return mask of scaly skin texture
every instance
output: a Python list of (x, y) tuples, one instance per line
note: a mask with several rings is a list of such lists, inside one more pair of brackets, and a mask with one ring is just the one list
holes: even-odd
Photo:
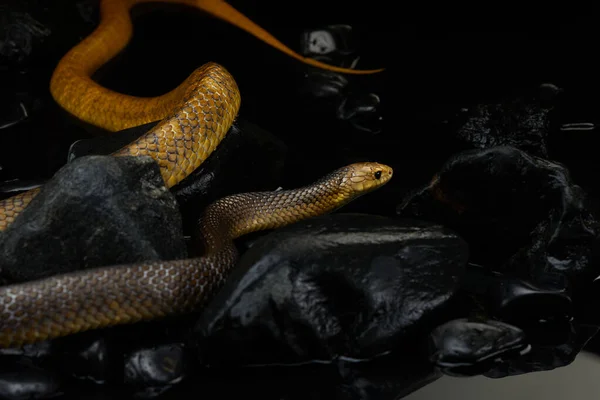
[(162, 96), (145, 98), (124, 95), (107, 89), (94, 82), (90, 77), (97, 69), (118, 54), (130, 40), (133, 28), (129, 13), (130, 8), (138, 3), (155, 2), (183, 4), (203, 10), (208, 13), (248, 32), (269, 45), (302, 62), (317, 67), (343, 73), (354, 74), (365, 74), (378, 72), (382, 69), (361, 71), (332, 66), (300, 55), (287, 47), (266, 31), (222, 0), (101, 0), (101, 22), (94, 32), (66, 54), (60, 61), (53, 74), (50, 84), (50, 90), (54, 98), (63, 108), (84, 121), (111, 131), (116, 131), (165, 118), (179, 101), (182, 92), (187, 90), (187, 81)]
[(39, 192), (40, 188), (36, 188), (0, 201), (0, 231), (5, 230), (14, 220), (29, 204)]
[(199, 222), (199, 238), (205, 251), (204, 257), (184, 260), (152, 262), (99, 268), (61, 275), (25, 283), (0, 287), (0, 347), (13, 347), (94, 329), (158, 318), (198, 310), (221, 287), (238, 258), (233, 239), (250, 232), (281, 227), (300, 220), (330, 212), (367, 193), (379, 188), (392, 178), (391, 167), (376, 163), (357, 163), (338, 169), (313, 184), (299, 189), (238, 194), (223, 198), (208, 206)]
[[(180, 94), (179, 103), (174, 106), (174, 112), (141, 137), (113, 154), (117, 156), (129, 155), (133, 156), (144, 155), (150, 156), (159, 164), (164, 181), (169, 188), (178, 183), (198, 167), (215, 149), (227, 133), (239, 110), (241, 98), (236, 82), (226, 69), (217, 64), (207, 63), (195, 71), (186, 81), (185, 91)], [(6, 229), (41, 189), (34, 189), (0, 201), (0, 231)]]
[[(126, 95), (104, 88), (90, 78), (94, 72), (124, 49), (132, 36), (133, 26), (129, 12), (132, 6), (140, 3), (155, 2), (182, 4), (198, 8), (249, 33), (271, 46), (302, 62), (316, 67), (347, 74), (366, 74), (379, 72), (384, 69), (368, 70), (354, 70), (332, 66), (300, 55), (289, 48), (223, 0), (102, 0), (100, 6), (100, 22), (97, 28), (62, 58), (53, 73), (50, 84), (50, 92), (59, 105), (73, 115), (86, 122), (109, 131), (116, 131), (168, 118), (177, 107), (181, 107), (183, 97), (188, 100), (186, 115), (180, 111), (176, 121), (162, 122), (162, 131), (153, 130), (141, 139), (121, 150), (118, 154), (149, 155), (160, 164), (168, 188), (180, 181), (203, 161), (212, 152), (228, 130), (239, 108), (240, 97), (236, 83), (229, 73), (217, 65), (210, 63), (196, 70), (176, 88), (161, 96), (145, 98)], [(5, 230), (24, 209), (40, 190), (34, 190), (0, 201), (0, 231)], [(190, 132), (203, 122), (197, 137)], [(192, 99), (194, 92), (197, 96), (196, 101)], [(196, 155), (188, 150), (199, 151)], [(166, 171), (173, 166), (173, 172)], [(224, 116), (220, 112), (230, 112)]]
[[(200, 223), (201, 237), (208, 252), (203, 258), (108, 267), (78, 272), (0, 288), (0, 347), (10, 347), (67, 335), (86, 330), (151, 319), (197, 309), (222, 285), (230, 268), (236, 264), (237, 256), (232, 240), (240, 235), (261, 229), (275, 228), (309, 217), (332, 211), (355, 198), (380, 186), (391, 178), (391, 168), (379, 164), (365, 163), (341, 169), (309, 187), (290, 191), (243, 194), (225, 198), (208, 207)], [(52, 96), (63, 108), (82, 120), (110, 131), (116, 131), (162, 119), (157, 126), (134, 142), (116, 152), (114, 156), (133, 155), (148, 155), (158, 163), (167, 186), (171, 187), (181, 181), (212, 153), (228, 131), (240, 108), (240, 94), (235, 80), (222, 66), (210, 63), (198, 69), (176, 88), (160, 97), (142, 98), (116, 93), (97, 84), (90, 77), (100, 67), (121, 51), (130, 39), (132, 31), (129, 9), (136, 4), (153, 0), (101, 0), (101, 23), (92, 34), (66, 54), (55, 69), (50, 85)], [(247, 31), (268, 44), (305, 63), (337, 72), (359, 74), (381, 71), (357, 71), (330, 66), (298, 55), (222, 0), (160, 0), (166, 2), (187, 4), (201, 9)], [(5, 229), (43, 187), (0, 201), (0, 231)]]

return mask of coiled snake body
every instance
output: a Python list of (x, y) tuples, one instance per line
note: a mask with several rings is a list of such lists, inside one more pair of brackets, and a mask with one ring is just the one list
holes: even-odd
[[(376, 163), (361, 163), (341, 168), (317, 182), (304, 188), (286, 191), (239, 194), (221, 199), (208, 207), (200, 222), (201, 235), (207, 254), (201, 258), (163, 262), (152, 262), (87, 270), (0, 288), (0, 346), (7, 347), (53, 338), (91, 329), (155, 318), (198, 309), (223, 282), (229, 269), (235, 265), (237, 256), (232, 239), (253, 231), (278, 227), (309, 217), (332, 211), (359, 196), (385, 184), (392, 176), (392, 168)], [(161, 119), (155, 127), (135, 141), (116, 152), (113, 156), (144, 155), (152, 157), (158, 164), (167, 187), (171, 187), (185, 178), (211, 154), (226, 134), (237, 115), (240, 105), (240, 95), (236, 82), (226, 69), (216, 63), (209, 63), (197, 69), (179, 86), (164, 95), (152, 98), (142, 98), (116, 93), (97, 84), (90, 77), (96, 70), (123, 49), (131, 36), (132, 27), (128, 11), (135, 4), (152, 0), (102, 0), (101, 5), (101, 22), (94, 32), (66, 54), (55, 69), (50, 85), (51, 94), (62, 107), (82, 120), (110, 131), (115, 131)], [(353, 73), (368, 73), (380, 70), (359, 71), (330, 66), (298, 55), (222, 0), (168, 0), (197, 7), (247, 31), (270, 45), (307, 64), (340, 72)], [(0, 201), (0, 230), (5, 230), (43, 187)]]

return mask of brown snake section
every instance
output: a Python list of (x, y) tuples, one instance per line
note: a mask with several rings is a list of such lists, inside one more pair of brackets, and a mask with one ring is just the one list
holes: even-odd
[[(215, 63), (208, 63), (194, 71), (186, 82), (186, 89), (181, 95), (180, 103), (175, 106), (174, 111), (152, 129), (138, 139), (113, 154), (117, 156), (129, 155), (134, 156), (144, 155), (152, 157), (160, 166), (162, 176), (168, 188), (177, 184), (204, 162), (226, 135), (240, 108), (241, 97), (236, 82), (225, 68)], [(24, 209), (40, 190), (34, 189), (0, 201), (0, 231), (5, 230)]]
[(105, 267), (60, 275), (29, 282), (0, 287), (0, 346), (6, 348), (63, 336), (88, 330), (152, 319), (197, 310), (221, 287), (238, 258), (233, 240), (241, 235), (260, 230), (281, 227), (297, 221), (333, 211), (353, 200), (382, 186), (392, 178), (392, 168), (376, 163), (357, 163), (338, 169), (314, 183), (298, 189), (237, 194), (220, 199), (207, 207), (199, 222), (199, 238), (205, 250), (204, 257), (190, 259)]

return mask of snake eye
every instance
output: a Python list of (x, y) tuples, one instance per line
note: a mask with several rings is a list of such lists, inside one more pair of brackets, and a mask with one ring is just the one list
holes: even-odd
[(382, 175), (382, 171), (376, 171), (374, 175), (376, 179), (380, 179)]

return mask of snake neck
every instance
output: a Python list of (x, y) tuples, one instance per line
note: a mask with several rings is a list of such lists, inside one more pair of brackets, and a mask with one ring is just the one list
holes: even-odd
[(258, 192), (238, 194), (225, 197), (213, 203), (207, 207), (199, 221), (199, 236), (206, 254), (215, 254), (221, 252), (224, 244), (243, 235), (262, 230), (279, 228), (312, 217), (329, 213), (339, 208), (362, 195), (346, 185), (339, 184), (345, 179), (346, 170), (342, 168), (326, 176), (310, 185), (295, 189), (269, 192)]

